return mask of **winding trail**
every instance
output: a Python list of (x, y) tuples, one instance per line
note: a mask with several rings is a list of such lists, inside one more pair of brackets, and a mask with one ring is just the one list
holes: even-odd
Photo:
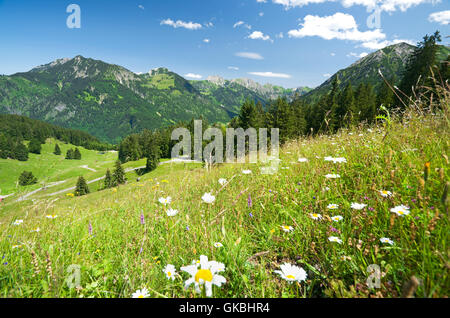
[[(56, 182), (41, 188), (35, 190), (24, 195), (17, 199), (17, 202), (23, 201), (27, 199), (29, 197), (37, 193), (50, 187), (53, 187), (62, 183), (66, 182), (68, 180), (66, 180), (62, 181)], [(166, 161), (159, 163), (159, 165), (161, 165), (171, 163), (201, 163), (201, 162), (193, 160), (183, 159), (173, 159)], [(52, 193), (46, 195), (48, 196), (53, 196), (74, 190), (75, 190), (76, 186), (68, 188)], [(142, 167), (131, 168), (125, 169), (125, 172), (129, 172), (132, 171), (146, 168), (146, 166), (140, 166)], [(88, 181), (87, 180), (87, 184), (91, 184), (98, 181), (102, 180), (106, 177), (104, 176), (98, 178)], [(89, 168), (87, 166), (83, 166), (81, 167), (89, 170), (94, 171), (96, 170)], [(7, 195), (10, 196), (12, 195)]]

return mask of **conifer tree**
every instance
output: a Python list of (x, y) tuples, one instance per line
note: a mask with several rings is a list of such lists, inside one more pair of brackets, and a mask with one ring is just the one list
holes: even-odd
[(61, 155), (61, 150), (58, 144), (55, 144), (54, 152), (52, 152), (56, 155)]
[[(441, 41), (441, 37), (439, 31), (437, 31), (431, 36), (426, 35), (421, 42), (418, 43), (417, 47), (409, 60), (401, 82), (399, 86), (400, 90), (407, 96), (410, 97), (413, 93), (413, 87), (417, 87), (416, 93), (420, 93), (421, 86), (425, 85), (430, 86), (432, 83), (430, 78), (433, 66), (436, 66), (436, 56), (438, 48), (437, 43)], [(407, 97), (403, 100), (407, 102)]]
[(19, 178), (19, 185), (24, 186), (32, 185), (33, 184), (37, 183), (37, 179), (33, 174), (32, 172), (27, 171), (23, 171)]
[(76, 149), (73, 152), (73, 159), (77, 160), (81, 160), (81, 154), (78, 148), (74, 148)]
[(41, 143), (37, 138), (33, 138), (30, 142), (28, 146), (28, 150), (30, 153), (39, 154), (41, 153)]
[(152, 171), (156, 169), (159, 163), (159, 147), (155, 144), (150, 144), (149, 147), (146, 152), (147, 152), (147, 156), (146, 171), (148, 172)]
[(28, 149), (22, 142), (18, 142), (15, 147), (13, 153), (14, 159), (16, 159), (20, 161), (27, 161), (28, 159)]
[(65, 159), (71, 160), (75, 158), (74, 157), (73, 149), (68, 149), (66, 155)]
[(349, 126), (351, 123), (351, 113), (355, 107), (355, 101), (354, 92), (351, 83), (349, 82), (344, 89), (339, 95), (338, 100), (337, 107), (335, 113), (336, 118), (338, 123), (339, 123), (339, 127)]
[(116, 185), (125, 184), (126, 182), (125, 172), (119, 160), (117, 160), (115, 164), (115, 169), (113, 173), (113, 183), (116, 187)]
[(113, 179), (111, 173), (109, 169), (107, 169), (104, 181), (104, 189), (106, 189), (110, 188), (114, 186)]
[(76, 186), (75, 193), (76, 196), (82, 196), (90, 193), (90, 191), (87, 184), (85, 179), (83, 178), (85, 177), (80, 176), (78, 179)]
[[(382, 105), (389, 109), (395, 106), (395, 95), (392, 89), (390, 88), (397, 84), (396, 83), (396, 79), (395, 75), (386, 83), (384, 80), (383, 82), (378, 93), (377, 100), (377, 105), (375, 106), (379, 107)], [(390, 85), (391, 87), (388, 86)]]

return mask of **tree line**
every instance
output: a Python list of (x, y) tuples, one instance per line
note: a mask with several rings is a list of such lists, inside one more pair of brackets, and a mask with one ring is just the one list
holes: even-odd
[[(114, 149), (114, 146), (104, 143), (87, 133), (82, 131), (64, 128), (25, 117), (25, 116), (5, 114), (0, 114), (0, 158), (5, 159), (9, 158), (27, 162), (29, 153), (33, 153), (40, 154), (41, 150), (41, 145), (44, 144), (47, 138), (54, 138), (62, 142), (71, 144), (93, 150), (105, 151), (110, 149)], [(25, 146), (24, 141), (29, 141), (28, 146)]]

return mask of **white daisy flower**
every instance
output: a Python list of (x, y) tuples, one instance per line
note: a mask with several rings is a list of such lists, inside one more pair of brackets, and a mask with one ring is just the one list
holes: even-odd
[(13, 244), (12, 249), (17, 249), (22, 247), (22, 245), (14, 245)]
[(340, 178), (340, 175), (338, 174), (328, 174), (324, 176), (328, 179), (333, 179)]
[(356, 210), (360, 210), (364, 209), (367, 205), (366, 204), (358, 203), (352, 203), (351, 206), (351, 208)]
[(332, 220), (336, 222), (338, 222), (342, 220), (344, 218), (342, 216), (338, 215), (339, 216), (335, 216), (331, 217)]
[(391, 209), (390, 211), (397, 214), (397, 215), (402, 216), (408, 215), (410, 214), (409, 207), (402, 205), (398, 206), (395, 206), (397, 207)]
[(150, 295), (147, 289), (145, 288), (141, 289), (143, 290), (138, 290), (134, 293), (132, 294), (132, 298), (148, 298)]
[(164, 197), (160, 197), (159, 200), (160, 203), (164, 205), (170, 204), (171, 202), (171, 197), (169, 196), (165, 198)]
[(227, 180), (223, 178), (220, 178), (218, 181), (221, 186), (222, 184), (222, 186), (226, 184), (227, 182)]
[(392, 195), (392, 193), (390, 191), (382, 190), (380, 191), (379, 191), (381, 196), (384, 197), (391, 197)]
[(250, 170), (243, 170), (242, 173), (248, 175), (246, 174), (250, 174), (253, 172)]
[(299, 162), (301, 163), (308, 162), (308, 159), (306, 158), (299, 158), (298, 161)]
[(57, 215), (46, 215), (46, 218), (50, 219), (54, 219), (58, 217)]
[(292, 265), (288, 263), (285, 263), (280, 266), (280, 270), (275, 270), (274, 272), (280, 275), (281, 277), (282, 278), (291, 283), (295, 281), (300, 282), (304, 281), (307, 277), (307, 275), (306, 271), (302, 268), (295, 265)]
[(329, 157), (325, 157), (324, 160), (327, 161), (333, 161), (333, 157), (327, 156)]
[(171, 264), (167, 264), (163, 271), (166, 275), (167, 278), (170, 279), (175, 280), (176, 270), (175, 266)]
[(38, 227), (33, 230), (30, 232), (40, 232), (40, 228)]
[(315, 220), (319, 220), (322, 219), (322, 215), (320, 214), (315, 213), (311, 213), (310, 216), (311, 218)]
[(347, 162), (346, 158), (340, 157), (338, 158), (333, 158), (333, 162), (336, 163), (347, 163)]
[(387, 238), (381, 238), (380, 241), (381, 243), (390, 244), (388, 245), (393, 245), (394, 243), (391, 239)]
[(202, 196), (202, 200), (206, 203), (210, 204), (214, 202), (215, 200), (215, 196), (214, 196), (210, 193), (206, 193)]
[(214, 247), (218, 248), (223, 247), (223, 244), (219, 242), (215, 242), (217, 243), (214, 243)]
[(332, 236), (327, 239), (331, 242), (335, 242), (341, 244), (342, 244), (342, 240), (340, 238), (333, 236)]
[(224, 264), (214, 261), (208, 261), (208, 257), (204, 255), (200, 255), (200, 269), (197, 265), (193, 265), (185, 266), (180, 268), (181, 270), (186, 272), (192, 276), (185, 282), (185, 286), (186, 290), (191, 284), (194, 284), (196, 292), (201, 293), (200, 286), (204, 285), (207, 298), (208, 297), (212, 297), (212, 286), (215, 285), (219, 287), (224, 283), (226, 283), (226, 279), (222, 276), (216, 273), (226, 270)]
[(19, 225), (23, 223), (23, 220), (21, 219), (17, 219), (19, 220), (15, 220), (13, 224), (14, 225)]
[(284, 232), (289, 232), (293, 231), (293, 227), (291, 226), (286, 226), (285, 225), (281, 226), (281, 227)]
[(339, 207), (339, 205), (337, 204), (330, 204), (326, 207), (329, 209), (338, 209)]
[(178, 214), (178, 210), (170, 208), (170, 210), (169, 208), (166, 212), (167, 216), (171, 217), (176, 215)]

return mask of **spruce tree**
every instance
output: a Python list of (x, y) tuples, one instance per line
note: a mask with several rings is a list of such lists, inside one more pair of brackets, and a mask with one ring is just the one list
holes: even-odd
[(41, 153), (41, 143), (37, 138), (33, 138), (30, 142), (28, 146), (28, 150), (30, 153), (39, 154)]
[(14, 159), (16, 159), (20, 161), (27, 161), (28, 159), (28, 149), (22, 142), (18, 142), (15, 147), (13, 153)]
[(80, 176), (78, 179), (76, 186), (75, 193), (76, 196), (82, 196), (90, 193), (90, 191), (87, 184), (85, 179), (83, 178), (85, 177)]
[(74, 148), (76, 149), (73, 152), (73, 159), (77, 160), (81, 160), (81, 154), (78, 148)]
[(147, 152), (147, 156), (146, 171), (149, 172), (150, 172), (156, 169), (159, 163), (159, 153), (160, 149), (159, 148), (156, 144), (150, 144), (149, 147), (146, 152)]
[(109, 169), (107, 169), (104, 181), (104, 189), (107, 189), (113, 187), (114, 185), (111, 173)]
[(119, 160), (117, 160), (115, 164), (115, 169), (113, 173), (113, 184), (116, 185), (125, 184), (126, 182), (125, 172)]
[(344, 89), (339, 95), (338, 100), (337, 107), (335, 113), (338, 122), (340, 127), (350, 126), (351, 121), (351, 113), (353, 109), (354, 111), (355, 105), (355, 101), (354, 92), (351, 83), (349, 82)]
[(58, 144), (55, 144), (54, 152), (52, 152), (56, 155), (61, 155), (61, 150)]
[[(420, 93), (422, 86), (432, 86), (432, 81), (430, 78), (433, 66), (436, 66), (436, 56), (438, 49), (437, 42), (441, 42), (441, 37), (439, 31), (436, 31), (433, 35), (424, 37), (422, 42), (419, 42), (417, 47), (409, 60), (401, 82), (399, 86), (400, 90), (407, 96), (410, 97), (413, 93), (413, 87), (416, 87), (415, 92)], [(403, 98), (406, 103), (408, 102), (408, 98)]]
[(37, 183), (37, 179), (33, 174), (32, 172), (27, 171), (23, 171), (19, 178), (19, 185), (24, 186), (32, 185), (33, 184)]
[(69, 159), (70, 160), (74, 159), (74, 156), (73, 149), (68, 149), (66, 155), (65, 159)]

